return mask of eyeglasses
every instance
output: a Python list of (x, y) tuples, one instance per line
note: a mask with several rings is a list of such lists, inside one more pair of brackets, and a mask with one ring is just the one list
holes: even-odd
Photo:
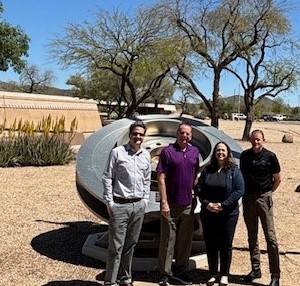
[(140, 135), (138, 136), (143, 137), (146, 135), (144, 133), (136, 132), (135, 132), (130, 133), (134, 136)]

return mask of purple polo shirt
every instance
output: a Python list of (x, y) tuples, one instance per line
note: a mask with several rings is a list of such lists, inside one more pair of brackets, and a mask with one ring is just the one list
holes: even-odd
[(164, 173), (166, 176), (166, 188), (167, 198), (169, 205), (174, 206), (180, 206), (189, 205), (192, 201), (192, 192), (194, 185), (194, 181), (198, 171), (199, 171), (199, 150), (195, 147), (189, 144), (185, 151), (181, 151), (179, 146), (176, 141), (175, 143), (164, 148), (161, 153), (159, 158), (159, 162), (156, 169), (157, 173)]

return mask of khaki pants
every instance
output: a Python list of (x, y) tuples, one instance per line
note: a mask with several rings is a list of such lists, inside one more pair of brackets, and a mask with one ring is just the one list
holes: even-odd
[(251, 262), (253, 271), (260, 269), (260, 253), (258, 239), (258, 231), (259, 219), (260, 219), (264, 234), (266, 242), (269, 261), (269, 267), (272, 277), (280, 277), (279, 254), (277, 241), (275, 233), (274, 221), (273, 216), (273, 207), (272, 192), (270, 191), (259, 195), (257, 193), (249, 194), (245, 194), (243, 198), (243, 210), (244, 220), (247, 228), (248, 234), (248, 239)]
[(191, 204), (190, 206), (178, 207), (170, 207), (170, 216), (168, 217), (161, 216), (160, 224), (160, 240), (158, 262), (158, 269), (162, 275), (173, 275), (172, 270), (172, 263), (173, 257), (175, 260), (173, 271), (178, 275), (182, 274), (188, 270), (192, 239), (193, 233), (194, 217)]

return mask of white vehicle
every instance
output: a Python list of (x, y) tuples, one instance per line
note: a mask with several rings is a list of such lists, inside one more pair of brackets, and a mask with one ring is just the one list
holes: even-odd
[(241, 113), (232, 113), (231, 116), (232, 120), (246, 120), (247, 116), (245, 114)]
[(286, 117), (286, 116), (280, 114), (276, 114), (274, 115), (273, 116), (273, 120), (277, 121), (281, 121), (287, 118)]

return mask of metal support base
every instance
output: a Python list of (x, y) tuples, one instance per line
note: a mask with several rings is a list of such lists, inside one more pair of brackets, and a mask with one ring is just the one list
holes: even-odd
[[(135, 250), (135, 255), (133, 259), (132, 270), (135, 271), (155, 271), (157, 267), (158, 243), (157, 234), (147, 233), (141, 233), (141, 237), (137, 246)], [(88, 256), (104, 262), (106, 261), (107, 251), (107, 242), (108, 234), (109, 233), (105, 232), (98, 233), (89, 235), (87, 239), (82, 248), (82, 253)], [(205, 246), (203, 241), (193, 241), (192, 248), (192, 255), (189, 262), (189, 270), (202, 267), (207, 265), (205, 250)]]

